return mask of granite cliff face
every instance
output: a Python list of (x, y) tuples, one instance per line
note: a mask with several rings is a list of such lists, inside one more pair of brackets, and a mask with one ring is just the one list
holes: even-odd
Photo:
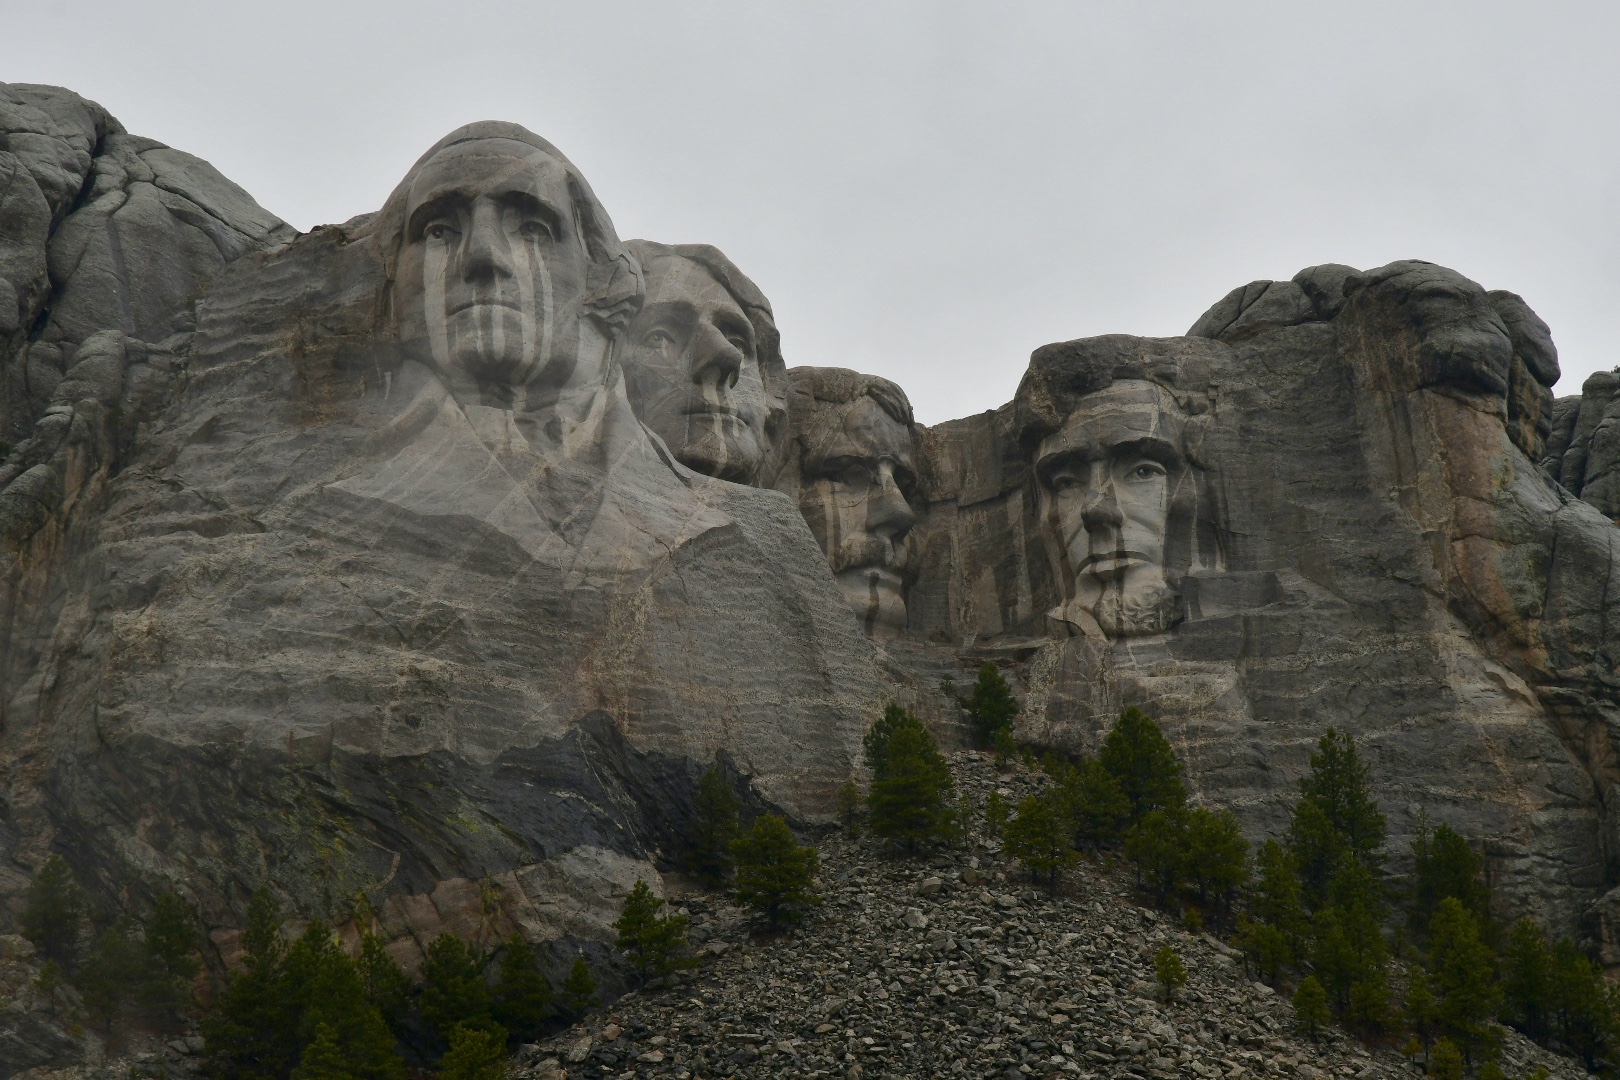
[(1020, 735), (1061, 749), (1092, 749), (1123, 705), (1141, 704), (1166, 724), (1201, 799), (1235, 808), (1255, 835), (1280, 827), (1313, 743), (1328, 725), (1354, 733), (1373, 767), (1399, 852), (1424, 813), (1484, 843), (1501, 905), (1607, 938), (1619, 827), (1614, 819), (1618, 538), (1607, 500), (1609, 399), (1595, 378), (1578, 405), (1551, 400), (1558, 366), (1549, 331), (1520, 299), (1423, 262), (1365, 271), (1329, 265), (1233, 291), (1181, 338), (1098, 337), (1037, 348), (1014, 402), (927, 429), (894, 383), (838, 368), (787, 368), (768, 300), (715, 248), (620, 241), (583, 175), (552, 145), (513, 124), (470, 124), (428, 150), (379, 212), (297, 236), (199, 161), (124, 134), (102, 110), (60, 90), (1, 88), (0, 274), (16, 294), (0, 406), (15, 444), (0, 471), (4, 636), (0, 644), (0, 893), (13, 899), (49, 852), (62, 852), (85, 883), (137, 909), (166, 887), (196, 899), (225, 959), (250, 890), (269, 884), (299, 912), (342, 920), (365, 897), (406, 962), (441, 929), (598, 949), (624, 890), (672, 863), (700, 772), (718, 760), (749, 799), (814, 823), (857, 767), (860, 736), (887, 699), (903, 700), (952, 737), (957, 718), (938, 681), (990, 657), (1013, 672), (1024, 698)]

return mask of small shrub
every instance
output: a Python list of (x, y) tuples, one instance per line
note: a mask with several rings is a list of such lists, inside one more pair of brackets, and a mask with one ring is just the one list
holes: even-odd
[(564, 1013), (570, 1018), (575, 1020), (597, 1004), (596, 990), (597, 984), (583, 955), (578, 955), (562, 985), (561, 1003)]
[(1293, 997), (1293, 1004), (1299, 1029), (1316, 1042), (1320, 1032), (1331, 1020), (1326, 991), (1320, 981), (1314, 976), (1307, 976), (1299, 985)]
[(1049, 888), (1055, 889), (1062, 871), (1073, 865), (1079, 858), (1070, 841), (1070, 831), (1059, 796), (1052, 787), (1041, 794), (1028, 796), (1019, 803), (1017, 817), (1005, 825), (1006, 851), (1026, 867), (1037, 880), (1044, 878)]
[(1012, 743), (1012, 724), (1020, 708), (1007, 683), (994, 663), (987, 662), (981, 666), (974, 686), (966, 697), (959, 699), (960, 703), (968, 712), (976, 745), (982, 748), (993, 748), (1001, 755)]
[(835, 803), (835, 812), (838, 820), (851, 835), (859, 834), (863, 800), (859, 789), (854, 780), (848, 780), (838, 790)]
[(450, 1035), (448, 1051), (439, 1063), (438, 1080), (503, 1080), (509, 1073), (503, 1037), (490, 1029), (476, 1026), (458, 1025)]
[(1446, 1038), (1441, 1038), (1435, 1044), (1429, 1054), (1427, 1069), (1427, 1074), (1435, 1080), (1462, 1080), (1464, 1073), (1464, 1060), (1462, 1052), (1456, 1045)]
[(1163, 991), (1167, 1002), (1172, 999), (1176, 990), (1186, 984), (1188, 976), (1182, 960), (1171, 946), (1165, 944), (1156, 952), (1154, 962), (1155, 976)]
[(1004, 834), (1010, 815), (1009, 809), (1005, 800), (998, 791), (992, 791), (987, 800), (985, 810), (985, 822), (986, 832), (993, 837), (999, 837)]
[(617, 947), (625, 952), (644, 980), (648, 978), (665, 976), (682, 966), (681, 958), (687, 947), (687, 917), (659, 914), (665, 902), (654, 895), (645, 881), (638, 878), (635, 886), (626, 897), (619, 919), (613, 924), (617, 934)]
[(819, 856), (814, 848), (797, 842), (784, 819), (778, 814), (766, 814), (757, 820), (752, 829), (733, 841), (733, 855), (736, 863), (737, 901), (763, 914), (773, 929), (802, 920), (810, 907), (820, 902), (814, 887), (814, 878), (819, 869)]

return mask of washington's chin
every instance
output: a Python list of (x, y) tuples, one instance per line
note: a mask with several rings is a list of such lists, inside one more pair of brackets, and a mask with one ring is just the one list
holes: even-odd
[(903, 578), (893, 568), (868, 566), (845, 569), (836, 575), (838, 586), (846, 601), (860, 619), (864, 631), (871, 637), (882, 641), (898, 637), (905, 632), (907, 616)]
[(759, 444), (751, 439), (734, 439), (718, 440), (713, 437), (676, 443), (672, 448), (678, 461), (699, 473), (738, 483), (751, 483), (756, 476), (762, 456)]

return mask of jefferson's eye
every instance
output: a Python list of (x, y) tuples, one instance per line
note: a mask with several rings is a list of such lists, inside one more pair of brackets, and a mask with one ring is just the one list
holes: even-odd
[(674, 346), (675, 341), (672, 335), (664, 329), (653, 329), (643, 339), (644, 345), (652, 348), (661, 349)]

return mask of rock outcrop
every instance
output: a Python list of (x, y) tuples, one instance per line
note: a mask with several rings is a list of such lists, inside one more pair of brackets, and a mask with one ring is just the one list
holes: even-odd
[(840, 368), (785, 369), (768, 300), (714, 248), (621, 242), (585, 179), (557, 148), (513, 124), (470, 124), (429, 149), (378, 212), (297, 236), (199, 161), (125, 134), (100, 108), (50, 88), (7, 87), (0, 96), (2, 297), (3, 424), (12, 447), (0, 471), (0, 893), (13, 901), (49, 852), (63, 853), (84, 885), (135, 910), (168, 887), (194, 898), (227, 960), (249, 892), (268, 884), (305, 917), (374, 908), (404, 961), (441, 930), (598, 949), (623, 891), (675, 861), (701, 772), (717, 762), (746, 798), (814, 823), (859, 765), (860, 736), (887, 699), (908, 703), (949, 737), (958, 718), (938, 684), (989, 658), (1015, 675), (1027, 741), (1089, 751), (1125, 705), (1144, 705), (1172, 734), (1199, 800), (1234, 808), (1255, 837), (1279, 828), (1322, 729), (1348, 730), (1365, 750), (1399, 851), (1425, 814), (1483, 844), (1502, 911), (1609, 938), (1620, 843), (1617, 761), (1620, 534), (1613, 522), (1613, 387), (1596, 376), (1578, 405), (1551, 399), (1559, 368), (1549, 331), (1522, 300), (1427, 263), (1318, 267), (1233, 291), (1180, 338), (1099, 337), (1039, 347), (1012, 403), (928, 429), (915, 424), (902, 387)]

